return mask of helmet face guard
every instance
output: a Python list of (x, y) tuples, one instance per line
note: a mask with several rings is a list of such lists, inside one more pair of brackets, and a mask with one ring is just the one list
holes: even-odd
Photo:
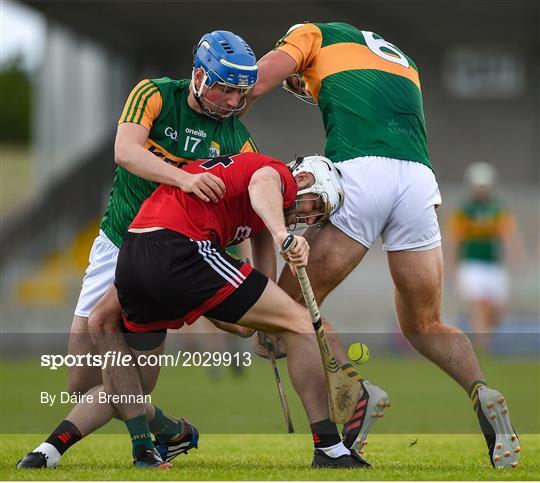
[[(309, 198), (296, 199), (291, 207), (286, 210), (286, 214), (293, 212), (295, 213), (295, 221), (287, 225), (288, 231), (302, 230), (306, 228), (320, 228), (329, 217), (327, 209), (328, 204), (323, 194), (315, 195), (314, 193), (313, 196)], [(302, 203), (316, 201), (322, 200), (318, 205), (322, 207), (319, 212), (308, 215), (302, 215), (298, 214)], [(316, 217), (317, 221), (316, 223), (308, 224), (306, 219)]]
[[(340, 181), (340, 175), (338, 170), (330, 160), (322, 156), (317, 156), (299, 157), (293, 162), (288, 165), (294, 177), (303, 171), (312, 174), (314, 178), (314, 183), (310, 186), (299, 190), (294, 204), (295, 212), (298, 213), (299, 204), (306, 201), (316, 201), (321, 200), (321, 206), (322, 208), (320, 213), (313, 213), (308, 216), (296, 215), (296, 222), (288, 226), (291, 231), (305, 226), (318, 227), (322, 226), (339, 207), (344, 202), (344, 193)], [(306, 219), (317, 216), (317, 223), (314, 225), (306, 225)], [(305, 197), (299, 200), (299, 197), (306, 194), (312, 194), (310, 198)]]
[[(240, 87), (220, 81), (216, 81), (208, 86), (208, 80), (212, 73), (204, 72), (204, 76), (198, 89), (195, 88), (194, 72), (192, 79), (193, 90), (194, 96), (199, 106), (204, 114), (212, 118), (220, 120), (225, 119), (243, 110), (247, 103), (247, 99), (252, 87)], [(232, 90), (239, 91), (240, 97), (240, 101), (238, 105), (232, 108), (225, 105), (225, 98)], [(222, 93), (220, 98), (215, 102), (211, 101), (207, 95), (209, 90), (215, 87), (217, 85), (222, 86)]]
[[(258, 73), (256, 58), (251, 48), (242, 38), (231, 32), (225, 31), (216, 31), (204, 35), (195, 49), (192, 79), (193, 92), (196, 100), (205, 114), (211, 117), (219, 119), (227, 118), (243, 109), (246, 104), (246, 95), (253, 87), (257, 81)], [(223, 106), (225, 98), (231, 89), (240, 90), (241, 103), (233, 108)], [(222, 97), (216, 102), (210, 101), (207, 96), (208, 91), (217, 84), (223, 87)], [(195, 83), (195, 71), (199, 68), (203, 69), (204, 75), (197, 89)]]
[(318, 105), (317, 101), (313, 97), (309, 92), (306, 87), (305, 83), (302, 77), (301, 73), (294, 73), (282, 82), (282, 87), (283, 89), (294, 96), (298, 99), (308, 104), (313, 105)]

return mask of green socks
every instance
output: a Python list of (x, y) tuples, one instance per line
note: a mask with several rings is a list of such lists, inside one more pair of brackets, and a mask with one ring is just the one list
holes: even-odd
[(172, 438), (184, 432), (184, 425), (181, 420), (178, 420), (172, 416), (163, 411), (158, 407), (154, 405), (155, 411), (155, 417), (149, 422), (149, 427), (152, 433), (155, 434), (159, 442), (165, 444), (170, 442)]
[(130, 434), (132, 442), (132, 452), (135, 457), (135, 448), (141, 445), (146, 447), (150, 449), (154, 448), (154, 444), (153, 444), (150, 430), (147, 416), (145, 414), (126, 421), (124, 421)]

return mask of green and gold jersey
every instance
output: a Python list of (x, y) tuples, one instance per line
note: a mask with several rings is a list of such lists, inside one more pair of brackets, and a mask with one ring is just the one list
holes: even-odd
[[(234, 116), (223, 121), (219, 121), (198, 113), (188, 106), (189, 80), (173, 80), (166, 78), (141, 81), (130, 93), (118, 124), (126, 122), (139, 124), (149, 129), (149, 137), (144, 147), (163, 160), (180, 168), (190, 161), (214, 156), (256, 151), (256, 147), (248, 131), (238, 118)], [(100, 228), (116, 246), (120, 246), (129, 225), (137, 213), (142, 203), (157, 187), (156, 183), (138, 177), (121, 167), (118, 166), (107, 206)]]
[(449, 228), (453, 236), (459, 241), (459, 259), (465, 261), (500, 262), (502, 257), (502, 246), (503, 236), (511, 229), (512, 219), (508, 212), (499, 201), (491, 199), (483, 201), (469, 200), (463, 203), (461, 207), (451, 215)]
[(275, 49), (286, 52), (295, 60), (297, 69), (311, 94), (317, 102), (322, 113), (326, 136), (325, 155), (333, 161), (337, 162), (362, 156), (382, 156), (419, 162), (431, 167), (427, 150), (426, 131), (418, 69), (410, 57), (375, 33), (360, 30), (348, 24), (335, 22), (331, 23), (308, 23), (293, 27), (277, 44)]

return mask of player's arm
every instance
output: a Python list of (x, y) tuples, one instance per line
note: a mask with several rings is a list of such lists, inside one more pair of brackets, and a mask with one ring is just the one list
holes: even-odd
[(463, 239), (462, 228), (463, 222), (459, 212), (455, 212), (451, 214), (447, 227), (445, 243), (445, 253), (448, 264), (448, 271), (451, 277), (454, 278), (459, 260), (459, 250)]
[(187, 193), (193, 193), (203, 200), (217, 202), (225, 194), (225, 185), (221, 179), (209, 173), (205, 173), (194, 175), (179, 169), (163, 161), (145, 148), (152, 127), (155, 120), (160, 114), (162, 106), (162, 99), (158, 88), (148, 80), (144, 80), (135, 87), (128, 98), (120, 119), (115, 142), (115, 162), (137, 176), (154, 182), (178, 187)]
[(257, 170), (252, 176), (248, 188), (251, 205), (258, 216), (262, 219), (270, 233), (275, 244), (280, 247), (283, 242), (288, 235), (285, 223), (285, 218), (283, 212), (283, 198), (281, 186), (281, 178), (278, 172), (269, 166), (265, 166)]
[(115, 143), (115, 162), (137, 176), (154, 182), (178, 187), (188, 193), (193, 193), (203, 200), (218, 202), (225, 192), (225, 185), (221, 179), (210, 173), (190, 174), (163, 161), (145, 148), (149, 132), (144, 126), (133, 123), (122, 123), (118, 127)]
[[(277, 248), (280, 249), (288, 233), (286, 228), (283, 210), (282, 180), (280, 174), (276, 170), (269, 166), (265, 166), (257, 170), (252, 176), (248, 187), (250, 200), (252, 207), (257, 214), (263, 221), (268, 229)], [(306, 266), (309, 252), (309, 246), (304, 238), (299, 235), (295, 248), (288, 253), (286, 260), (289, 263), (296, 266)]]
[(283, 81), (296, 72), (297, 67), (296, 62), (289, 54), (283, 51), (275, 50), (269, 52), (259, 60), (257, 64), (258, 68), (258, 80), (254, 87), (250, 97), (251, 101), (281, 85)]
[(239, 117), (243, 115), (249, 110), (259, 97), (265, 94), (278, 86), (296, 71), (296, 63), (292, 57), (286, 53), (281, 51), (271, 51), (258, 61), (258, 80), (247, 99), (245, 108), (238, 114)]
[(523, 241), (515, 216), (509, 213), (505, 213), (504, 216), (502, 231), (502, 235), (505, 257), (511, 268), (517, 269), (525, 264), (526, 256)]
[(263, 230), (258, 234), (251, 238), (251, 244), (254, 266), (258, 270), (264, 274), (273, 281), (276, 282), (277, 272), (276, 254), (275, 253), (274, 242), (269, 230)]
[(259, 97), (279, 86), (294, 73), (301, 72), (311, 66), (321, 48), (322, 36), (320, 29), (314, 24), (309, 23), (293, 26), (287, 33), (276, 45), (275, 49), (266, 54), (257, 62), (258, 70), (258, 79), (248, 101), (248, 108)]

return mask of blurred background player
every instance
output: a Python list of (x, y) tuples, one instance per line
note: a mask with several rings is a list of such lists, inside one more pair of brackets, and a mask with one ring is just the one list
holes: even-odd
[[(229, 31), (214, 31), (203, 36), (195, 48), (191, 80), (173, 80), (167, 77), (141, 81), (129, 95), (119, 121), (115, 143), (115, 160), (118, 165), (107, 207), (89, 257), (91, 262), (87, 269), (71, 327), (69, 354), (105, 353), (109, 350), (128, 351), (124, 338), (103, 332), (105, 321), (111, 319), (119, 320), (120, 310), (115, 293), (107, 292), (113, 282), (119, 248), (128, 227), (143, 201), (155, 190), (159, 183), (178, 187), (188, 193), (192, 193), (205, 202), (217, 203), (224, 194), (224, 183), (211, 173), (189, 174), (180, 168), (194, 159), (256, 150), (250, 134), (235, 114), (245, 106), (246, 95), (257, 81), (256, 59), (250, 46), (240, 37)], [(189, 427), (150, 404), (146, 407), (144, 417), (150, 421), (150, 429), (141, 423), (142, 414), (132, 414), (130, 406), (117, 405), (116, 409), (132, 434), (155, 433), (165, 443), (171, 442), (173, 448), (192, 438)], [(82, 436), (67, 418), (53, 432), (47, 440), (19, 462), (19, 468), (55, 466), (64, 452)], [(70, 367), (68, 391), (84, 393), (103, 382), (100, 367)], [(125, 393), (120, 384), (138, 376), (136, 367), (124, 367), (124, 377), (116, 377), (117, 386), (106, 388), (112, 393)], [(111, 418), (112, 407), (103, 405), (88, 416), (96, 419), (92, 424), (100, 425)], [(149, 448), (148, 454), (140, 454), (136, 459), (138, 466), (157, 465)], [(120, 368), (111, 367), (103, 373), (104, 377)], [(60, 438), (64, 434), (70, 434), (69, 438)]]
[(509, 281), (507, 266), (515, 267), (521, 264), (524, 258), (523, 244), (515, 217), (496, 194), (495, 184), (497, 175), (495, 168), (487, 162), (477, 162), (470, 165), (465, 171), (464, 178), (469, 191), (467, 197), (451, 215), (447, 235), (447, 246), (451, 272), (456, 275), (460, 294), (469, 309), (469, 326), (480, 346), (485, 350), (489, 341), (487, 334), (500, 324), (509, 291)]

